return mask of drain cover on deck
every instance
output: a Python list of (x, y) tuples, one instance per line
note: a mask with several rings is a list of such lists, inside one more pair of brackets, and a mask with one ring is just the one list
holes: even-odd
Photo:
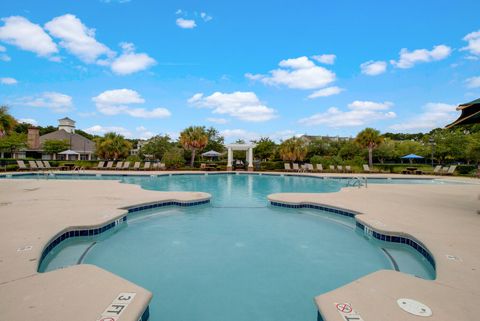
[(429, 307), (422, 303), (414, 300), (406, 298), (402, 298), (397, 300), (397, 304), (398, 304), (400, 308), (407, 312), (417, 316), (428, 317), (432, 315), (432, 311)]

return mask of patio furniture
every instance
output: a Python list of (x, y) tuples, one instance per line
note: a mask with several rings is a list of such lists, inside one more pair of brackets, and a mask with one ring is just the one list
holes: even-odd
[(346, 165), (345, 167), (345, 171), (348, 173), (352, 173), (352, 170), (350, 165)]
[(309, 172), (313, 172), (314, 170), (314, 168), (312, 164), (308, 163), (306, 165), (306, 170)]
[(141, 162), (135, 162), (133, 168), (133, 170), (137, 170), (140, 169)]
[(370, 173), (372, 172), (370, 168), (369, 169), (369, 165), (365, 164), (363, 164), (363, 171), (366, 173)]
[(58, 167), (52, 167), (49, 162), (50, 161), (43, 161), (44, 165), (46, 169), (58, 169)]
[(31, 170), (37, 170), (39, 169), (36, 163), (34, 162), (36, 161), (28, 161), (30, 169)]
[(343, 166), (341, 165), (337, 165), (337, 171), (341, 173), (343, 172)]
[(300, 168), (298, 164), (299, 163), (293, 163), (293, 165), (292, 170), (295, 171), (300, 172)]
[(97, 166), (92, 169), (103, 169), (105, 164), (105, 163), (104, 161), (100, 161)]
[(102, 169), (109, 170), (113, 169), (113, 163), (115, 162), (111, 161), (109, 161), (108, 160), (107, 165)]
[(290, 165), (290, 163), (284, 163), (284, 168), (285, 170), (290, 172), (291, 170), (292, 172), (292, 169)]
[(121, 161), (117, 162), (117, 163), (115, 167), (115, 170), (119, 170), (122, 169), (123, 165), (123, 163), (124, 162)]
[(319, 163), (317, 164), (316, 165), (316, 171), (319, 172), (323, 172), (323, 165)]
[(25, 164), (23, 160), (17, 160), (18, 169), (21, 171), (24, 170), (28, 170), (28, 168)]
[(143, 170), (150, 170), (151, 168), (151, 163), (149, 162), (145, 162), (143, 168)]
[(454, 172), (457, 166), (458, 165), (451, 165), (448, 169), (446, 173), (443, 174), (447, 175), (454, 175)]
[(123, 170), (129, 170), (130, 164), (130, 163), (131, 162), (128, 161), (124, 162), (122, 169)]
[(335, 166), (333, 165), (329, 165), (329, 169), (331, 172), (335, 172)]

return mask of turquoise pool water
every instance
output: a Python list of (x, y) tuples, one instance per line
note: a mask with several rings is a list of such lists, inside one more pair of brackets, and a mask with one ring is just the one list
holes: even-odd
[(335, 192), (345, 185), (345, 180), (316, 179), (305, 177), (242, 175), (182, 175), (155, 177), (108, 177), (154, 190), (203, 191), (212, 194), (211, 204), (187, 208), (169, 207), (130, 214), (127, 223), (98, 237), (88, 237), (67, 240), (53, 250), (42, 263), (39, 271), (47, 271), (81, 262), (98, 265), (152, 291), (154, 296), (150, 306), (151, 320), (181, 321), (186, 320), (206, 321), (283, 320), (316, 320), (316, 309), (313, 303), (313, 297), (341, 286), (365, 275), (381, 269), (394, 269), (395, 263), (401, 271), (429, 279), (435, 278), (433, 269), (420, 255), (407, 247), (369, 239), (358, 230), (353, 219), (313, 209), (287, 209), (269, 206), (266, 198), (268, 194), (280, 192)]

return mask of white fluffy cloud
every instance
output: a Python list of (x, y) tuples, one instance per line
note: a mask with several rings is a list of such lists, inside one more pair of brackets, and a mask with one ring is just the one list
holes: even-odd
[(439, 46), (434, 46), (432, 50), (422, 49), (418, 49), (410, 52), (405, 48), (401, 49), (400, 56), (398, 61), (392, 60), (389, 62), (393, 65), (398, 68), (405, 69), (412, 68), (415, 64), (420, 63), (436, 61), (442, 60), (446, 58), (451, 54), (452, 50), (451, 48), (445, 45), (437, 45)]
[(58, 48), (49, 35), (38, 25), (31, 22), (26, 18), (19, 16), (11, 16), (9, 17), (0, 19), (4, 22), (4, 26), (0, 27), (0, 40), (15, 46), (21, 49), (33, 52), (40, 56), (49, 56), (58, 52)]
[(14, 85), (18, 83), (19, 82), (15, 79), (10, 77), (3, 77), (5, 78), (0, 78), (0, 83), (3, 85)]
[(72, 97), (68, 95), (56, 92), (45, 92), (37, 96), (31, 97), (24, 97), (19, 99), (15, 104), (23, 106), (36, 107), (40, 107), (47, 108), (57, 113), (64, 113), (70, 111), (74, 109)]
[(195, 21), (195, 20), (181, 18), (177, 18), (176, 21), (177, 26), (183, 29), (192, 29), (198, 26), (197, 25)]
[(200, 16), (204, 22), (208, 22), (212, 20), (213, 18), (213, 17), (209, 15), (205, 12), (201, 12), (200, 15)]
[(197, 107), (202, 107), (212, 109), (214, 114), (225, 114), (245, 121), (258, 122), (267, 121), (276, 117), (276, 110), (261, 103), (255, 93), (251, 92), (240, 92), (226, 93), (216, 92), (209, 96), (205, 97), (202, 93), (197, 93), (187, 101)]
[(60, 45), (65, 48), (71, 53), (76, 56), (85, 63), (95, 63), (99, 57), (103, 56), (112, 57), (114, 54), (109, 48), (95, 39), (95, 29), (88, 28), (75, 16), (71, 14), (67, 14), (55, 18), (45, 24), (45, 29), (53, 36), (60, 39)]
[(114, 132), (121, 135), (125, 136), (127, 138), (133, 138), (133, 135), (131, 131), (123, 127), (119, 126), (106, 126), (106, 127), (99, 125), (94, 125), (94, 126), (87, 128), (84, 129), (84, 131), (93, 135), (103, 135), (109, 132)]
[(312, 56), (313, 59), (321, 63), (326, 64), (330, 64), (330, 65), (334, 64), (336, 57), (336, 55), (332, 54), (321, 54), (323, 55), (318, 55)]
[(345, 90), (341, 88), (336, 86), (331, 86), (333, 87), (329, 87), (316, 91), (307, 97), (311, 99), (322, 97), (326, 97), (339, 94), (343, 91)]
[(38, 123), (35, 119), (27, 118), (24, 118), (17, 120), (21, 123), (26, 124), (30, 124), (37, 127)]
[(480, 76), (476, 76), (478, 77), (473, 77), (466, 79), (466, 84), (467, 88), (480, 88)]
[(228, 123), (228, 120), (223, 118), (218, 118), (208, 117), (210, 118), (206, 118), (206, 121), (218, 124), (224, 124)]
[(0, 45), (0, 61), (2, 61), (7, 62), (11, 60), (11, 59), (5, 52), (7, 51), (5, 47)]
[(227, 142), (233, 142), (237, 140), (243, 140), (247, 142), (254, 140), (258, 140), (262, 137), (268, 137), (273, 140), (278, 142), (295, 136), (300, 136), (292, 130), (286, 130), (278, 131), (270, 133), (261, 134), (257, 132), (244, 130), (245, 129), (228, 129), (220, 131), (220, 135), (224, 137)]
[(283, 60), (279, 63), (280, 69), (271, 70), (269, 75), (253, 74), (248, 73), (244, 76), (252, 80), (259, 80), (268, 85), (284, 85), (290, 88), (307, 90), (310, 89), (319, 89), (335, 81), (336, 77), (335, 73), (323, 67), (315, 65), (315, 63), (306, 57), (302, 57)]
[(114, 60), (111, 65), (111, 68), (114, 73), (121, 75), (125, 75), (133, 73), (144, 70), (154, 65), (156, 61), (145, 53), (135, 53), (135, 46), (131, 43), (120, 43), (123, 50), (123, 54)]
[(423, 106), (423, 113), (421, 113), (414, 118), (410, 120), (390, 126), (391, 129), (397, 131), (407, 131), (412, 132), (425, 131), (429, 131), (435, 128), (443, 127), (448, 124), (455, 120), (458, 116), (458, 112), (456, 112), (456, 105), (454, 105), (443, 103), (432, 103), (430, 102)]
[(143, 104), (145, 101), (138, 92), (130, 89), (117, 89), (113, 90), (108, 90), (91, 99), (95, 102), (98, 111), (103, 114), (108, 115), (126, 114), (138, 118), (165, 118), (170, 116), (171, 114), (169, 110), (165, 108), (157, 108), (150, 110), (143, 108), (133, 108), (129, 105), (136, 104)]
[(388, 111), (394, 104), (390, 102), (383, 102), (383, 103), (368, 101), (355, 101), (348, 105), (349, 111), (343, 111), (335, 107), (331, 107), (325, 113), (318, 113), (306, 118), (300, 119), (301, 124), (312, 126), (319, 125), (325, 125), (329, 127), (348, 127), (363, 126), (368, 123), (379, 120), (396, 118), (396, 114), (392, 111)]
[(477, 31), (473, 32), (472, 32), (466, 35), (463, 39), (463, 40), (468, 42), (467, 46), (461, 49), (461, 50), (465, 50), (469, 51), (472, 55), (479, 56), (480, 56), (480, 30)]
[(370, 60), (360, 65), (361, 69), (361, 72), (366, 75), (373, 76), (379, 75), (385, 72), (387, 68), (387, 63), (384, 61), (376, 61)]

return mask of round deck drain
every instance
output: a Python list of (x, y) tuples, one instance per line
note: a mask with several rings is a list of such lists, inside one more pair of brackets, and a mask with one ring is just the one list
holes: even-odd
[(397, 300), (397, 304), (398, 304), (400, 308), (409, 313), (417, 316), (428, 317), (432, 315), (432, 311), (429, 307), (422, 303), (412, 299), (404, 298), (402, 298)]

